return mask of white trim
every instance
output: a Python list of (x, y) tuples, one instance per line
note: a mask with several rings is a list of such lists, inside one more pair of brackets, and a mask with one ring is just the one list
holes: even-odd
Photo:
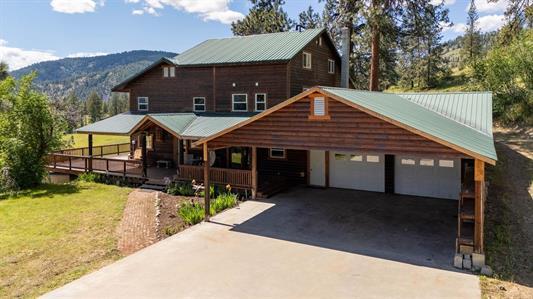
[(335, 74), (335, 60), (331, 59), (328, 59), (328, 74)]
[[(204, 97), (193, 97), (193, 111), (196, 112), (205, 112), (206, 110), (206, 98)], [(196, 99), (203, 99), (203, 104), (196, 104)], [(198, 105), (203, 105), (203, 110), (197, 110), (196, 107)]]
[[(302, 55), (302, 67), (305, 69), (312, 69), (312, 54), (304, 51)], [(305, 57), (308, 56), (308, 64), (307, 66), (306, 61)]]
[[(270, 148), (269, 151), (269, 158), (274, 159), (286, 159), (286, 150), (282, 148)], [(273, 156), (272, 153), (274, 151), (278, 151), (282, 152), (283, 155), (281, 156)]]
[[(149, 98), (147, 97), (137, 97), (137, 110), (140, 111), (149, 111)], [(138, 102), (142, 99), (146, 99), (146, 102), (144, 103), (140, 103)], [(146, 109), (142, 109), (141, 110), (140, 105), (146, 105)]]
[[(255, 104), (254, 111), (258, 112), (267, 110), (267, 93), (255, 93)], [(258, 110), (257, 106), (258, 102), (257, 96), (259, 95), (264, 95), (264, 104), (265, 108), (262, 110)]]
[[(248, 94), (246, 93), (235, 93), (237, 94), (232, 94), (232, 112), (248, 112), (248, 100), (247, 98)], [(234, 109), (235, 103), (235, 96), (239, 96), (240, 95), (244, 95), (245, 97), (245, 102), (243, 103), (238, 103), (241, 104), (245, 104), (246, 106), (247, 107), (243, 110), (236, 110)]]

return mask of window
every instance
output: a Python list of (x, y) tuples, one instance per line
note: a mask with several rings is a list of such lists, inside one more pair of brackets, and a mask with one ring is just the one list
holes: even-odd
[(163, 77), (175, 77), (175, 67), (163, 67)]
[(361, 155), (352, 155), (354, 154), (350, 155), (350, 161), (361, 162), (363, 161), (363, 156)]
[(335, 72), (335, 61), (331, 59), (328, 59), (328, 73), (330, 74), (334, 74)]
[(348, 160), (347, 159), (347, 155), (345, 154), (335, 153), (335, 160), (342, 161)]
[(366, 160), (368, 162), (375, 163), (379, 162), (379, 156), (369, 155), (367, 155)]
[(152, 150), (153, 148), (153, 136), (151, 135), (147, 135), (146, 138), (146, 146), (147, 150)]
[(328, 120), (331, 118), (328, 114), (327, 99), (323, 96), (310, 96), (311, 100), (309, 120)]
[(262, 111), (266, 110), (267, 105), (266, 102), (267, 95), (264, 93), (256, 93), (255, 96), (255, 111)]
[(205, 98), (203, 97), (194, 97), (193, 100), (193, 111), (198, 112), (204, 112), (206, 111), (206, 107)]
[(453, 168), (454, 166), (454, 161), (452, 160), (439, 160), (439, 166), (442, 167), (446, 167)]
[(248, 111), (247, 104), (247, 94), (233, 94), (232, 97), (232, 111), (237, 112), (246, 112)]
[(138, 97), (137, 101), (138, 107), (138, 111), (147, 111), (149, 110), (149, 106), (148, 97)]
[(432, 159), (420, 159), (420, 165), (423, 166), (434, 166), (434, 160)]
[(286, 158), (286, 154), (285, 149), (277, 148), (271, 148), (269, 152), (269, 156), (270, 158), (279, 159), (284, 159)]
[(303, 68), (306, 69), (311, 69), (312, 65), (312, 58), (311, 53), (305, 52), (303, 52)]
[(401, 164), (404, 165), (415, 165), (415, 160), (413, 159), (401, 159)]
[(318, 41), (318, 45), (321, 46), (322, 46), (322, 37), (319, 37)]

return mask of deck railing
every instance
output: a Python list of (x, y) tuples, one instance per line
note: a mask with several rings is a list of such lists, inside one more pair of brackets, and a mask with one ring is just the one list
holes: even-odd
[[(126, 153), (130, 152), (130, 143), (121, 143), (119, 144), (114, 144), (97, 146), (93, 146), (93, 157), (108, 155), (114, 154), (118, 155), (122, 153)], [(89, 156), (89, 147), (79, 147), (81, 148), (76, 148), (60, 150), (53, 153), (59, 154), (63, 154), (77, 156)]]
[(67, 170), (71, 172), (85, 172), (90, 171), (124, 175), (133, 176), (142, 176), (142, 162), (138, 160), (119, 159), (99, 157), (94, 157), (90, 158), (89, 156), (75, 155), (56, 153), (48, 154), (47, 160), (49, 168), (57, 170)]
[[(226, 168), (210, 168), (209, 178), (211, 183), (216, 184), (229, 184), (234, 187), (249, 188), (252, 186), (252, 171), (250, 170), (224, 169)], [(179, 173), (178, 177), (183, 180), (195, 180), (199, 182), (202, 182), (204, 178), (204, 166), (183, 165), (179, 165)]]

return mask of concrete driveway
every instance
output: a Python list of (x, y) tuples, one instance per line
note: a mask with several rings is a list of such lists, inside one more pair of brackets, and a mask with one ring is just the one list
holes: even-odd
[(457, 271), (451, 266), (454, 249), (456, 203), (452, 201), (333, 189), (323, 190), (300, 188), (265, 201), (248, 201), (213, 218), (211, 223), (202, 223), (75, 281), (45, 295), (46, 298), (384, 298), (480, 298), (479, 280), (476, 276)]

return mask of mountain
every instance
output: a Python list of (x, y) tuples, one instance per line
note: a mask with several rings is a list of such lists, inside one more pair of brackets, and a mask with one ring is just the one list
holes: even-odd
[(109, 97), (112, 87), (128, 77), (140, 71), (155, 61), (162, 57), (172, 57), (176, 55), (175, 53), (160, 51), (136, 50), (127, 52), (91, 57), (68, 58), (52, 61), (48, 61), (39, 63), (11, 72), (11, 75), (18, 78), (35, 70), (38, 74), (35, 80), (35, 84), (37, 88), (49, 95), (52, 99), (66, 96), (73, 91), (80, 99), (86, 99), (93, 90), (105, 98)]

